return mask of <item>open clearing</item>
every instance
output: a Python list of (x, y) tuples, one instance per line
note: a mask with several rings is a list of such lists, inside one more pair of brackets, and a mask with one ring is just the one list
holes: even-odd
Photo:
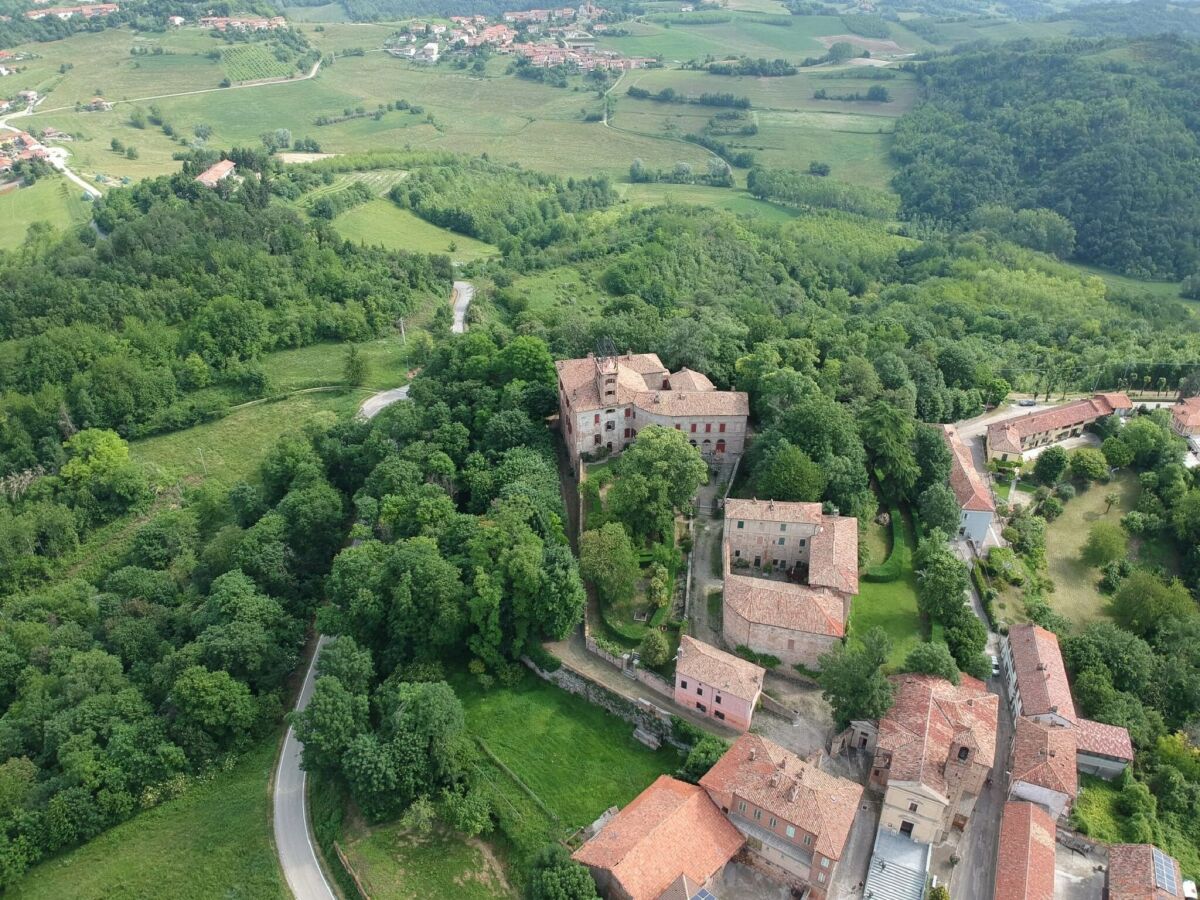
[(35, 866), (21, 881), (7, 890), (6, 896), (23, 900), (134, 900), (169, 897), (175, 900), (210, 900), (217, 897), (262, 900), (287, 897), (271, 840), (268, 784), (277, 744), (270, 738), (245, 755), (231, 772), (219, 774), (207, 783), (194, 785), (180, 798), (166, 802), (94, 838), (83, 847)]
[(495, 898), (514, 898), (518, 896), (508, 883), (504, 870), (489, 846), (478, 840), (468, 840), (440, 829), (427, 836), (413, 834), (394, 823), (369, 829), (362, 836), (349, 838), (344, 849), (351, 864), (370, 896), (376, 900), (425, 900), (429, 898), (455, 898), (459, 900), (491, 900)]
[[(852, 600), (849, 627), (850, 636), (861, 635), (874, 626), (881, 627), (892, 640), (892, 649), (884, 668), (890, 671), (898, 671), (909, 651), (923, 640), (921, 621), (917, 606), (916, 579), (910, 564), (902, 571), (900, 579), (888, 582), (872, 582), (860, 577), (859, 594)], [(915, 546), (910, 523), (906, 521), (902, 532), (910, 550)], [(872, 552), (878, 552), (885, 538), (877, 534), (872, 540)]]
[(45, 222), (59, 229), (87, 222), (91, 215), (91, 205), (82, 199), (82, 191), (64, 177), (50, 176), (41, 179), (32, 186), (0, 193), (0, 221), (4, 222), (0, 230), (0, 249), (12, 249), (18, 247), (25, 239), (29, 225), (35, 222)]
[(387, 249), (424, 253), (449, 255), (454, 262), (467, 262), (499, 255), (498, 247), (433, 225), (387, 199), (379, 199), (354, 208), (337, 217), (333, 223), (336, 231), (348, 240), (383, 247)]

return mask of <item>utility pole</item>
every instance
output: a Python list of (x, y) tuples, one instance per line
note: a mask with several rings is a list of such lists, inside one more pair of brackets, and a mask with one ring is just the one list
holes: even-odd
[(406, 344), (405, 320), (402, 316), (399, 320), (399, 324), (401, 332), (402, 340), (402, 344)]

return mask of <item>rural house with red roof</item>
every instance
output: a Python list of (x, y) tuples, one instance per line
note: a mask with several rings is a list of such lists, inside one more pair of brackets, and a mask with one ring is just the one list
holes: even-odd
[(234, 162), (230, 160), (221, 160), (210, 167), (194, 179), (195, 181), (209, 188), (214, 188), (222, 181), (234, 175), (236, 167)]
[(857, 519), (823, 514), (821, 503), (805, 503), (731, 499), (726, 502), (723, 546), (724, 566), (723, 632), (726, 642), (776, 656), (788, 667), (797, 663), (813, 669), (819, 667), (819, 657), (844, 638), (853, 596), (858, 593), (858, 532)]
[(991, 490), (975, 467), (970, 449), (964, 444), (954, 425), (941, 425), (941, 431), (943, 438), (951, 452), (950, 485), (960, 510), (960, 517), (957, 536), (970, 541), (978, 546), (982, 546), (986, 539), (994, 518), (995, 508)]
[(1006, 419), (989, 425), (987, 432), (987, 460), (1021, 460), (1023, 452), (1081, 435), (1086, 426), (1112, 414), (1124, 416), (1132, 412), (1132, 403), (1125, 393), (1097, 393), (1091, 398), (1077, 400), (1063, 405)]
[(793, 887), (810, 889), (807, 897), (823, 900), (844, 851), (863, 792), (862, 785), (827, 773), (767, 739), (749, 734), (741, 736), (699, 782), (711, 799), (746, 838), (746, 846), (758, 865)]
[(1172, 426), (1174, 431), (1181, 436), (1187, 438), (1200, 434), (1200, 397), (1192, 397), (1178, 401), (1172, 408)]
[(556, 361), (561, 432), (568, 451), (572, 470), (577, 472), (580, 460), (596, 453), (617, 455), (635, 440), (638, 432), (650, 424), (682, 431), (707, 462), (732, 464), (743, 452), (749, 408), (748, 393), (718, 390), (705, 375), (685, 368), (672, 375), (654, 353), (639, 354), (590, 356), (580, 359)]
[(931, 675), (909, 674), (893, 676), (894, 704), (877, 724), (858, 720), (851, 724), (850, 745), (874, 753), (869, 785), (884, 792), (880, 828), (905, 835), (916, 842), (932, 844), (946, 840), (952, 828), (964, 828), (996, 759), (999, 697), (988, 692), (983, 682), (963, 674), (959, 686)]
[(1011, 800), (1035, 803), (1046, 810), (1054, 821), (1069, 812), (1078, 792), (1078, 776), (1076, 762), (1076, 737), (1072, 730), (1043, 724), (1032, 719), (1021, 717), (1016, 720), (1011, 754), (1008, 795)]
[(1108, 900), (1177, 900), (1184, 897), (1182, 875), (1178, 861), (1155, 846), (1147, 844), (1112, 845), (1109, 849), (1109, 864), (1105, 881), (1105, 895)]
[(572, 857), (589, 869), (602, 895), (612, 900), (658, 900), (663, 897), (692, 899), (703, 888), (711, 888), (729, 861), (742, 846), (746, 839), (724, 816), (703, 788), (663, 775), (602, 826)]
[(1032, 803), (1009, 801), (1004, 806), (1000, 831), (994, 900), (1053, 900), (1055, 885), (1056, 830), (1054, 820), (1040, 807)]
[(760, 666), (686, 635), (681, 635), (676, 665), (674, 698), (676, 703), (744, 732), (749, 729), (755, 707), (762, 692), (765, 670)]

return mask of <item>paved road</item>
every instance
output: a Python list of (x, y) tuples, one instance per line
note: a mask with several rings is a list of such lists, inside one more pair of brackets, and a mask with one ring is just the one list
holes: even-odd
[(376, 393), (363, 402), (358, 411), (357, 415), (361, 418), (369, 419), (373, 417), (384, 408), (394, 403), (408, 398), (409, 384), (401, 387)]
[(453, 333), (460, 334), (466, 331), (466, 315), (475, 291), (474, 287), (470, 282), (462, 281), (453, 281), (452, 298), (454, 306), (454, 321), (451, 329)]
[[(290, 890), (298, 900), (336, 900), (336, 896), (325, 877), (313, 846), (307, 812), (306, 793), (306, 774), (300, 766), (302, 746), (289, 725), (276, 773), (274, 796), (274, 833), (279, 860)], [(307, 706), (312, 694), (317, 658), (328, 639), (322, 635), (319, 640), (304, 680), (296, 706), (298, 712)]]

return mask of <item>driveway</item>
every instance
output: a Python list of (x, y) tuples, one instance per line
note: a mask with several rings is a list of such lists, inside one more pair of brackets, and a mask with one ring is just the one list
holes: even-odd
[(1087, 854), (1075, 851), (1061, 844), (1056, 844), (1055, 897), (1061, 900), (1095, 900), (1103, 895), (1104, 881), (1103, 867), (1107, 866), (1107, 854), (1102, 851), (1094, 851)]
[(859, 809), (830, 887), (828, 895), (829, 900), (860, 900), (861, 892), (858, 885), (866, 879), (881, 811), (881, 797), (866, 790), (859, 805)]
[(451, 331), (456, 334), (464, 333), (466, 329), (466, 317), (469, 306), (474, 296), (475, 288), (470, 282), (462, 281), (454, 281), (451, 295), (454, 311), (454, 319)]

